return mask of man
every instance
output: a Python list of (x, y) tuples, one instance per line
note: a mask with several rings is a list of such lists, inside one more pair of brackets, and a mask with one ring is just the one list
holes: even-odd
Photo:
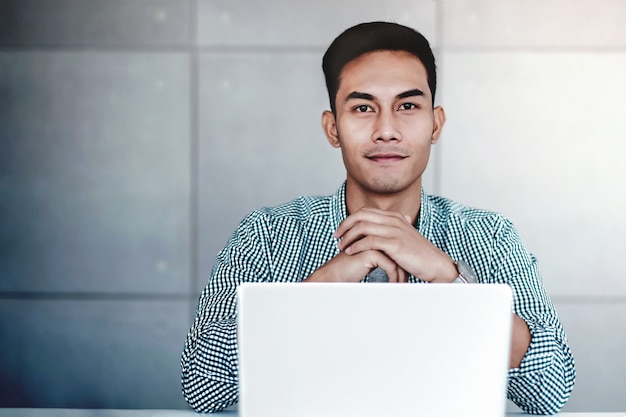
[(210, 279), (200, 298), (195, 321), (188, 336), (182, 359), (182, 381), (185, 398), (196, 411), (218, 411), (237, 402), (236, 288), (240, 283), (250, 281), (311, 282), (368, 281), (370, 272), (384, 270), (390, 282), (457, 282), (472, 274), (482, 283), (507, 283), (514, 292), (514, 307), (508, 388), (508, 397), (529, 414), (552, 414), (558, 412), (569, 396), (575, 379), (574, 363), (565, 334), (541, 281), (535, 259), (525, 248), (512, 224), (499, 214), (465, 207), (445, 198), (427, 195), (422, 188), (422, 175), (429, 159), (430, 147), (438, 141), (445, 121), (444, 108), (434, 105), (436, 82), (435, 61), (427, 39), (412, 29), (393, 23), (374, 22), (355, 26), (342, 33), (330, 46), (324, 56), (323, 65), (331, 108), (322, 115), (323, 129), (331, 145), (341, 150), (347, 173), (346, 181), (334, 195), (326, 197), (302, 197), (282, 206), (254, 211), (244, 219), (216, 260)]

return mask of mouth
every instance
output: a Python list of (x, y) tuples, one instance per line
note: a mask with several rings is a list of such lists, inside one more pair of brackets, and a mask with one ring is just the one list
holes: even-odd
[(401, 161), (407, 157), (401, 154), (393, 153), (377, 153), (371, 155), (365, 156), (370, 160), (377, 163), (392, 163)]

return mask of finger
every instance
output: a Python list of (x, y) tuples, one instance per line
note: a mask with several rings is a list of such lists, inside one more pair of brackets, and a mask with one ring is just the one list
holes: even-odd
[(342, 237), (347, 231), (353, 228), (357, 224), (363, 222), (378, 224), (386, 223), (394, 219), (405, 220), (397, 213), (368, 208), (362, 208), (355, 213), (349, 216), (342, 222), (340, 224), (335, 233), (335, 237), (338, 238)]
[(399, 266), (401, 265), (396, 264), (395, 276), (397, 277), (396, 281), (394, 282), (407, 282), (409, 277), (405, 270), (404, 269)]
[(397, 265), (392, 261), (388, 258), (382, 261), (381, 260), (381, 265), (379, 265), (380, 268), (384, 270), (390, 283), (397, 283), (400, 278), (397, 272)]
[(415, 228), (404, 218), (400, 216), (387, 216), (384, 221), (376, 222), (372, 222), (364, 221), (356, 223), (352, 228), (344, 232), (338, 245), (340, 250), (344, 250), (355, 242), (365, 237), (372, 236), (376, 236), (390, 239), (394, 238), (402, 239), (402, 233), (406, 233), (415, 232)]
[(395, 263), (392, 265), (384, 268), (382, 267), (380, 268), (384, 269), (386, 274), (388, 278), (387, 282), (392, 283), (393, 283), (397, 282), (398, 278), (397, 273), (397, 269)]
[(396, 274), (398, 274), (398, 282), (406, 282), (404, 276), (404, 270), (398, 265), (396, 265)]
[(390, 282), (398, 283), (403, 282), (403, 276), (402, 269), (396, 264), (394, 268), (393, 273), (390, 275), (393, 275), (393, 279), (394, 280), (390, 279)]
[(383, 253), (392, 259), (400, 252), (400, 242), (398, 239), (375, 236), (368, 236), (360, 239), (344, 249), (344, 252), (349, 255), (353, 255), (367, 251), (378, 251)]
[(377, 268), (384, 270), (389, 282), (397, 282), (398, 277), (396, 272), (397, 266), (395, 262), (384, 254), (378, 251), (367, 251), (360, 254), (358, 258), (364, 259), (368, 266), (368, 273)]
[(367, 223), (359, 223), (346, 232), (338, 244), (339, 250), (344, 250), (356, 242), (364, 238), (372, 236), (380, 237), (388, 239), (398, 235), (401, 229), (394, 225)]
[(399, 282), (405, 283), (408, 282), (408, 275), (404, 269), (403, 269), (399, 266), (397, 266), (397, 268), (399, 279), (398, 283)]

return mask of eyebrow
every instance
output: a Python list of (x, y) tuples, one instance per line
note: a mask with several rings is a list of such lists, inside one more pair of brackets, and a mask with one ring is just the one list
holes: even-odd
[(371, 94), (354, 91), (347, 95), (347, 96), (343, 102), (347, 102), (352, 99), (361, 99), (371, 101), (373, 101), (375, 97)]
[[(345, 98), (344, 102), (348, 102), (350, 100), (355, 99), (359, 99), (371, 101), (375, 101), (375, 98), (372, 94), (355, 91), (353, 91)], [(401, 93), (396, 96), (396, 99), (402, 99), (410, 97), (421, 96), (425, 95), (423, 91), (419, 89), (413, 89)]]
[(399, 94), (395, 98), (400, 99), (411, 97), (418, 96), (423, 96), (425, 95), (423, 91), (419, 89), (412, 89)]

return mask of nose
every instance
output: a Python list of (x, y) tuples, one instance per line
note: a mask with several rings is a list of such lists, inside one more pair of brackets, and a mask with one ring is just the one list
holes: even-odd
[(398, 128), (394, 113), (391, 111), (379, 111), (372, 134), (372, 139), (374, 142), (381, 141), (385, 142), (394, 140), (399, 142), (401, 139), (401, 134)]

